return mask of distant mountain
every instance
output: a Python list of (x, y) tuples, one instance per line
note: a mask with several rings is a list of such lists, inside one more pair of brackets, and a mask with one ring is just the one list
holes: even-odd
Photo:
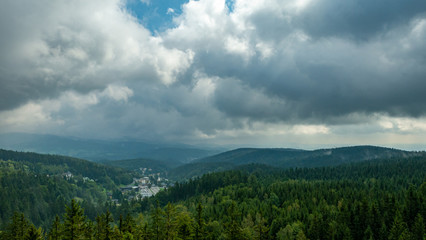
[(197, 160), (196, 162), (228, 162), (238, 165), (242, 165), (252, 163), (260, 163), (280, 167), (314, 167), (339, 165), (345, 163), (357, 162), (369, 160), (388, 158), (401, 158), (417, 156), (424, 154), (419, 152), (412, 152), (388, 148), (372, 146), (356, 146), (352, 147), (346, 147), (330, 149), (322, 149), (310, 151), (294, 149), (267, 149), (245, 148), (234, 150)]
[(58, 136), (52, 135), (46, 135), (19, 133), (9, 133), (7, 134), (0, 134), (0, 148), (19, 151), (26, 151), (70, 156), (94, 161), (130, 159), (142, 158), (158, 160), (162, 160), (166, 162), (175, 162), (177, 165), (190, 162), (195, 159), (201, 158), (218, 153), (220, 151), (212, 150), (202, 149), (187, 145), (181, 144), (172, 144), (150, 143), (134, 140), (113, 141), (101, 140), (92, 140)]
[(347, 163), (353, 163), (378, 159), (401, 158), (413, 157), (426, 155), (424, 152), (413, 152), (373, 146), (355, 146), (351, 147), (344, 147), (340, 148), (312, 150), (313, 151), (294, 149), (270, 149), (248, 148), (237, 149), (225, 152), (212, 156), (196, 160), (192, 163), (184, 165), (170, 171), (171, 178), (178, 179), (188, 178), (201, 175), (209, 172), (220, 171), (224, 168), (231, 169), (235, 166), (239, 166), (254, 163), (267, 165), (282, 168), (335, 166)]

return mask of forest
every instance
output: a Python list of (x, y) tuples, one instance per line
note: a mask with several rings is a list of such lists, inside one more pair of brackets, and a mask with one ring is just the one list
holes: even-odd
[(79, 200), (81, 205), (85, 208), (86, 214), (93, 218), (104, 210), (107, 199), (107, 191), (112, 193), (122, 184), (127, 184), (132, 182), (133, 177), (138, 175), (134, 172), (129, 171), (122, 169), (103, 165), (79, 159), (64, 156), (19, 152), (3, 150), (0, 149), (0, 229), (4, 228), (5, 224), (15, 212), (20, 212), (25, 214), (32, 222), (38, 226), (48, 227), (55, 216), (64, 212), (64, 206), (73, 199)]
[(3, 229), (0, 239), (312, 239), (425, 239), (426, 195), (426, 157), (413, 157), (406, 159), (398, 158), (355, 163), (331, 167), (281, 169), (264, 165), (254, 164), (245, 165), (233, 170), (208, 174), (180, 183), (150, 198), (139, 201), (124, 202), (120, 205), (108, 205), (94, 217), (87, 216), (86, 210), (77, 198), (67, 202), (63, 214), (56, 216), (47, 227), (41, 227), (29, 220), (26, 214), (15, 212)]

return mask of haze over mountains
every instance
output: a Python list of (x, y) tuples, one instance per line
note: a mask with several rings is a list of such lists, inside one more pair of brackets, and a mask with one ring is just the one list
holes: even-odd
[(202, 148), (181, 144), (150, 143), (134, 140), (111, 141), (103, 140), (91, 140), (49, 135), (12, 133), (0, 135), (0, 148), (12, 150), (62, 155), (80, 158), (130, 170), (137, 170), (141, 168), (150, 168), (156, 171), (165, 173), (173, 180), (184, 180), (207, 173), (234, 169), (241, 165), (254, 164), (262, 164), (274, 167), (285, 168), (317, 167), (332, 166), (378, 159), (405, 158), (425, 155), (424, 152), (400, 150), (396, 149), (372, 146), (359, 146), (311, 150), (306, 150), (286, 148), (239, 148), (228, 151), (217, 148)]
[(0, 134), (0, 148), (12, 150), (64, 155), (94, 161), (119, 160), (125, 159), (146, 158), (173, 162), (178, 165), (184, 163), (189, 162), (195, 159), (206, 157), (220, 152), (220, 149), (203, 149), (188, 145), (180, 144), (158, 143), (151, 143), (138, 140), (94, 140), (50, 135), (32, 134), (20, 133), (9, 133), (5, 134)]

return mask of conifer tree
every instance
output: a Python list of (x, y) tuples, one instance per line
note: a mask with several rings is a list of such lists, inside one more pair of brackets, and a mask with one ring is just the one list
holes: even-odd
[(193, 239), (193, 224), (194, 224), (193, 220), (190, 216), (188, 212), (184, 209), (181, 212), (180, 210), (177, 216), (177, 238), (179, 239), (186, 240)]
[(42, 229), (40, 228), (37, 229), (33, 224), (31, 224), (24, 238), (24, 240), (41, 240), (45, 239), (43, 237)]
[(131, 215), (129, 214), (128, 213), (122, 222), (120, 231), (124, 233), (128, 232), (133, 234), (135, 226), (135, 221)]
[(111, 213), (107, 210), (108, 211), (104, 214), (102, 214), (96, 218), (96, 231), (95, 238), (98, 240), (108, 240), (112, 239), (113, 231), (111, 224), (113, 221), (113, 219)]
[(224, 227), (225, 227), (227, 239), (233, 240), (237, 240), (242, 239), (241, 229), (240, 222), (240, 215), (241, 215), (238, 209), (238, 207), (235, 201), (232, 201), (230, 206), (228, 209), (228, 215), (229, 217), (228, 222), (225, 223)]
[(153, 239), (157, 240), (162, 239), (163, 234), (162, 229), (164, 224), (163, 223), (164, 221), (163, 216), (163, 212), (161, 208), (160, 207), (158, 200), (157, 200), (156, 204), (156, 208), (154, 210), (151, 215), (152, 222), (152, 226), (151, 227), (153, 235)]
[(196, 213), (195, 230), (194, 228), (195, 236), (195, 240), (200, 240), (204, 239), (204, 232), (205, 224), (202, 215), (203, 208), (200, 202), (199, 202), (196, 208)]
[(21, 213), (15, 212), (13, 216), (12, 215), (11, 223), (8, 224), (5, 231), (1, 234), (3, 240), (23, 240), (26, 235), (30, 225), (28, 220), (25, 217), (23, 213)]
[(425, 223), (420, 213), (416, 216), (415, 221), (413, 227), (412, 236), (413, 234), (413, 239), (426, 239), (425, 228)]
[(177, 226), (176, 219), (176, 209), (174, 205), (169, 202), (166, 206), (164, 213), (165, 229), (165, 239), (168, 240), (174, 239), (174, 238), (176, 234), (176, 224)]
[(256, 239), (259, 240), (267, 239), (268, 237), (267, 232), (268, 234), (269, 229), (266, 225), (266, 221), (259, 212), (256, 215), (255, 225), (254, 227)]
[(76, 240), (85, 239), (85, 231), (87, 230), (86, 221), (86, 217), (83, 210), (76, 201), (77, 200), (72, 199), (70, 206), (66, 206), (66, 212), (64, 215), (64, 220), (63, 239), (66, 240)]
[(408, 239), (408, 237), (409, 233), (407, 224), (404, 222), (402, 217), (401, 213), (397, 210), (393, 225), (390, 231), (389, 236), (389, 240), (395, 240), (404, 239)]
[(55, 219), (52, 224), (48, 234), (47, 237), (48, 240), (58, 240), (62, 239), (62, 234), (61, 236), (62, 229), (60, 228), (62, 228), (60, 219), (58, 215), (57, 216), (56, 214)]

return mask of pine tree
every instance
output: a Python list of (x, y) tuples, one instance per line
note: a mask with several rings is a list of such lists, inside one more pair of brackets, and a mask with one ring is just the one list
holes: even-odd
[(131, 215), (129, 214), (127, 214), (124, 220), (121, 225), (120, 231), (124, 233), (129, 232), (129, 233), (133, 233), (135, 226), (135, 221)]
[(409, 232), (407, 224), (404, 222), (401, 214), (397, 209), (396, 215), (394, 219), (394, 222), (389, 234), (389, 240), (394, 240), (405, 239), (409, 239), (407, 238), (403, 238), (407, 236)]
[(162, 239), (163, 234), (162, 229), (163, 231), (163, 225), (164, 220), (162, 216), (163, 216), (163, 212), (159, 205), (158, 199), (156, 203), (156, 207), (154, 210), (151, 215), (152, 222), (152, 226), (151, 227), (153, 235), (153, 239), (157, 240)]
[(113, 219), (111, 213), (107, 210), (104, 217), (105, 227), (105, 240), (110, 240), (113, 232), (113, 230), (111, 226), (111, 223), (113, 223)]
[(406, 199), (406, 203), (403, 214), (404, 220), (407, 224), (410, 227), (414, 225), (414, 222), (417, 215), (420, 211), (420, 209), (421, 203), (416, 191), (414, 188), (414, 186), (410, 186), (407, 193)]
[(267, 232), (268, 234), (269, 229), (266, 225), (266, 221), (259, 212), (256, 215), (255, 225), (254, 227), (256, 239), (259, 240), (267, 239), (268, 237)]
[(21, 213), (15, 212), (11, 220), (13, 221), (7, 225), (6, 229), (1, 235), (4, 240), (23, 240), (26, 235), (30, 225), (28, 220), (25, 217), (23, 213)]
[(415, 221), (413, 227), (412, 236), (413, 234), (413, 239), (426, 239), (425, 230), (425, 223), (421, 215), (422, 214), (418, 214), (415, 219)]
[(374, 238), (373, 232), (370, 226), (368, 226), (364, 233), (364, 238), (362, 239), (367, 240), (373, 240)]
[(193, 224), (194, 226), (193, 220), (190, 216), (188, 212), (185, 210), (181, 211), (180, 211), (177, 217), (177, 239), (187, 240), (192, 239), (193, 235)]
[(177, 223), (176, 222), (176, 208), (169, 202), (166, 207), (164, 212), (165, 228), (165, 239), (168, 240), (174, 239), (174, 238), (176, 234), (176, 227)]
[(96, 228), (95, 239), (98, 240), (108, 240), (112, 239), (113, 231), (111, 224), (113, 221), (113, 219), (111, 213), (107, 210), (108, 211), (104, 214), (102, 214), (96, 218)]
[(52, 224), (47, 237), (48, 240), (58, 240), (62, 239), (62, 234), (61, 236), (62, 229), (60, 228), (62, 228), (60, 219), (58, 215), (57, 216), (56, 214), (55, 219)]
[(31, 224), (24, 238), (24, 240), (41, 240), (45, 239), (43, 237), (42, 229), (40, 228), (37, 229), (33, 224)]
[(228, 222), (225, 223), (225, 227), (227, 238), (227, 239), (234, 240), (238, 240), (242, 238), (240, 223), (240, 218), (239, 220), (240, 215), (241, 215), (235, 202), (236, 201), (233, 201), (228, 209), (228, 214), (229, 218)]
[(74, 240), (85, 239), (86, 230), (86, 217), (83, 210), (79, 205), (73, 198), (69, 206), (66, 206), (66, 212), (64, 215), (64, 220), (63, 239), (68, 240)]
[(204, 232), (205, 224), (202, 215), (203, 208), (200, 202), (199, 202), (196, 208), (196, 214), (195, 229), (195, 240), (200, 240), (204, 239)]

